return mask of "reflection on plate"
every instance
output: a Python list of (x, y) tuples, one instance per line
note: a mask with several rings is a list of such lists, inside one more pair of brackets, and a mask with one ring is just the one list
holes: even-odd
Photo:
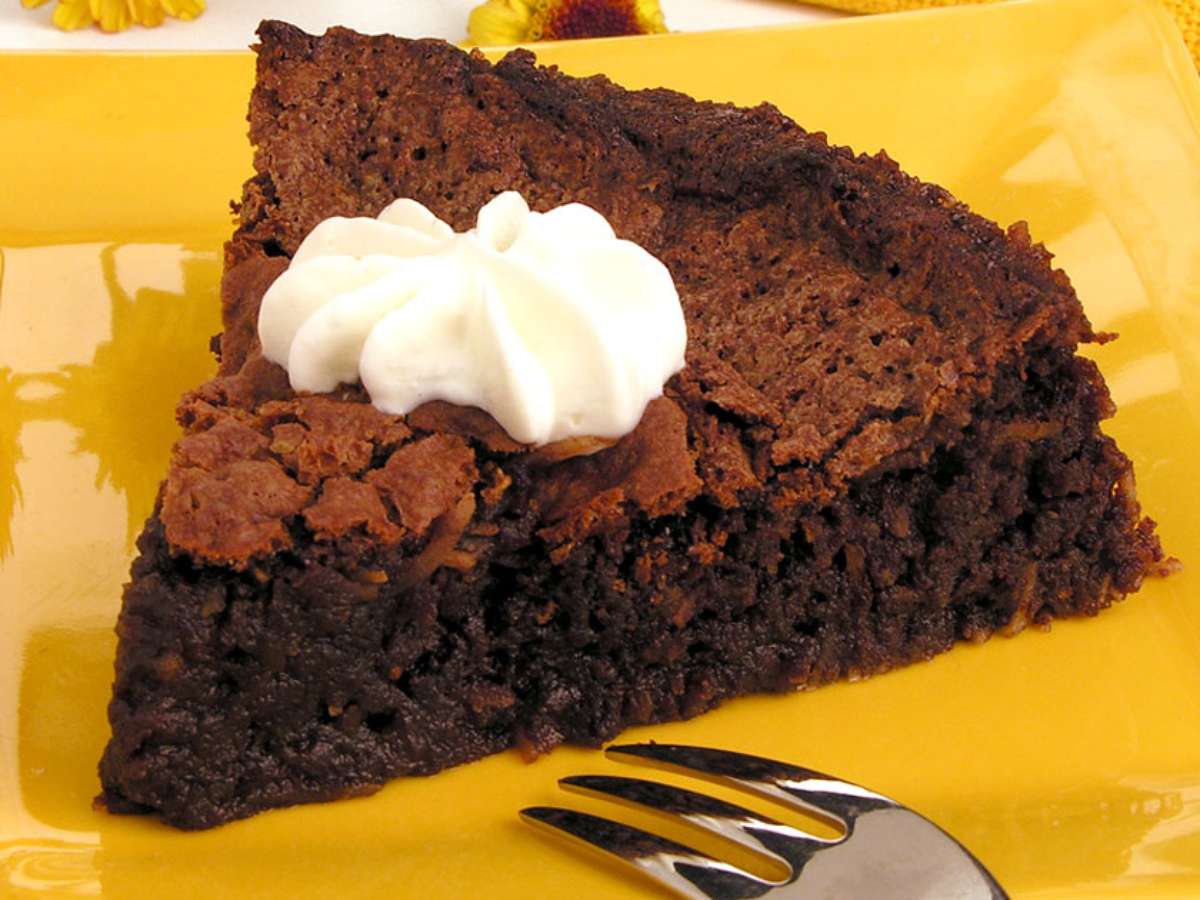
[[(522, 805), (563, 802), (553, 783), (568, 772), (617, 770), (593, 751), (563, 748), (531, 766), (510, 753), (430, 778), (398, 781), (371, 798), (274, 812), (207, 833), (183, 835), (148, 820), (92, 812), (114, 643), (111, 631), (136, 532), (149, 509), (175, 433), (171, 414), (177, 395), (212, 371), (207, 338), (218, 329), (219, 252), (230, 225), (223, 211), (250, 168), (243, 116), (254, 65), (247, 55), (0, 56), (5, 95), (0, 131), (6, 198), (0, 211), (0, 631), (0, 886), (68, 895), (138, 896), (150, 885), (165, 895), (352, 896), (635, 896), (643, 883), (551, 848), (514, 818)], [(774, 30), (586, 42), (542, 47), (540, 55), (577, 75), (602, 71), (631, 87), (666, 84), (696, 95), (751, 104), (770, 99), (796, 119), (862, 151), (886, 147), (911, 173), (939, 182), (1002, 224), (1024, 217), (1069, 271), (1095, 324), (1123, 338), (1094, 352), (1122, 409), (1109, 428), (1136, 462), (1142, 501), (1159, 522), (1164, 543), (1187, 563), (1200, 538), (1200, 485), (1190, 447), (1200, 446), (1200, 86), (1180, 41), (1153, 2), (1036, 1)], [(741, 700), (691, 722), (633, 730), (628, 737), (712, 744), (794, 760), (877, 787), (935, 818), (972, 848), (1017, 896), (1200, 896), (1200, 577), (1187, 570), (1097, 618), (973, 647), (857, 685), (838, 685), (809, 694)]]

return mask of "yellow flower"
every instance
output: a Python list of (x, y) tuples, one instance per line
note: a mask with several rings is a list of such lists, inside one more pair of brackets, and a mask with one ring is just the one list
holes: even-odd
[[(123, 31), (135, 23), (148, 27), (155, 27), (162, 23), (166, 15), (185, 20), (195, 19), (205, 8), (205, 0), (59, 0), (53, 15), (53, 22), (59, 28), (66, 31), (73, 30), (96, 23), (106, 32)], [(48, 0), (22, 0), (22, 5), (30, 9), (42, 5)]]
[(531, 41), (657, 33), (667, 31), (658, 0), (488, 0), (471, 11), (468, 26), (470, 41), (478, 45), (505, 45)]

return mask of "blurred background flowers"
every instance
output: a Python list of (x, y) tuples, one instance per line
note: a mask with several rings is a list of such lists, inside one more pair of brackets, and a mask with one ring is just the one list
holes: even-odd
[(471, 42), (480, 45), (500, 45), (532, 41), (658, 33), (667, 31), (658, 0), (488, 0), (470, 12), (468, 30)]
[[(391, 3), (376, 3), (368, 18), (383, 22), (382, 30), (396, 33), (399, 28), (385, 24), (391, 20), (434, 21), (450, 16), (464, 16), (470, 44), (498, 46), (537, 41), (656, 33), (667, 31), (674, 15), (687, 20), (696, 18), (689, 0), (672, 0), (664, 17), (661, 0), (484, 0), (471, 6), (471, 0), (395, 0)], [(55, 4), (50, 20), (61, 30), (73, 31), (93, 26), (108, 34), (126, 31), (134, 24), (153, 29), (169, 17), (184, 21), (195, 19), (206, 10), (206, 0), (53, 0)], [(795, 0), (794, 8), (832, 11), (826, 14), (857, 14), (888, 13), (958, 5), (1002, 2), (1006, 0)], [(1200, 67), (1200, 0), (1157, 0), (1173, 15), (1196, 65)], [(288, 3), (262, 2), (262, 18), (302, 19), (322, 4)], [(759, 24), (767, 4), (762, 0), (746, 0), (749, 25)], [(734, 0), (711, 0), (711, 6), (723, 8), (724, 23), (719, 27), (736, 27), (737, 14), (730, 15)], [(245, 1), (228, 3), (227, 16), (250, 14), (257, 4)], [(30, 9), (44, 6), (52, 0), (21, 0), (21, 6)], [(695, 23), (686, 21), (674, 25), (687, 31)], [(347, 4), (348, 14), (356, 4)], [(0, 34), (6, 24), (0, 19)]]
[[(135, 24), (147, 27), (159, 26), (167, 16), (185, 20), (194, 19), (205, 10), (205, 0), (57, 0), (52, 19), (57, 27), (64, 30), (73, 30), (95, 24), (105, 31), (112, 32), (122, 31)], [(21, 0), (23, 7), (32, 8), (43, 5), (48, 0)]]
[[(468, 28), (471, 44), (497, 46), (533, 41), (655, 33), (667, 30), (658, 0), (487, 0), (470, 12)], [(850, 13), (884, 13), (976, 3), (1000, 2), (1000, 0), (808, 0), (808, 5), (826, 7)], [(1160, 0), (1174, 15), (1195, 62), (1200, 66), (1200, 0)]]

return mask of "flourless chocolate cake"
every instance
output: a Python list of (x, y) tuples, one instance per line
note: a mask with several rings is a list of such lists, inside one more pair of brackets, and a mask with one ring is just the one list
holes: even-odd
[[(1164, 565), (1152, 522), (1139, 515), (1130, 462), (1097, 425), (1114, 410), (1102, 378), (1076, 345), (1097, 340), (1068, 281), (1020, 224), (1004, 232), (935, 187), (906, 176), (887, 156), (858, 156), (802, 129), (768, 105), (746, 110), (662, 90), (629, 92), (600, 77), (574, 80), (516, 51), (494, 65), (442, 43), (330, 31), (320, 38), (271, 21), (263, 24), (250, 118), (257, 174), (244, 186), (238, 229), (227, 247), (219, 375), (180, 402), (183, 430), (125, 591), (101, 798), (111, 811), (153, 811), (180, 828), (205, 828), (270, 807), (368, 793), (397, 775), (429, 773), (514, 746), (539, 754), (564, 741), (596, 746), (629, 725), (692, 717), (735, 695), (802, 688), (885, 671), (990, 635), (1100, 611)], [(377, 411), (358, 384), (323, 395), (296, 395), (284, 370), (262, 358), (255, 330), (259, 302), (307, 233), (326, 216), (374, 215), (397, 197), (413, 197), (459, 230), (469, 227), (482, 205), (502, 191), (519, 190), (536, 210), (581, 200), (669, 266), (689, 325), (688, 361), (630, 434), (604, 450), (582, 439), (533, 449), (516, 443), (484, 412), (434, 401), (401, 418)]]

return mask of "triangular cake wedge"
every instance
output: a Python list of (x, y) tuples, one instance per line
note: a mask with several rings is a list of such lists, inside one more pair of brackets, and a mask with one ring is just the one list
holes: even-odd
[[(177, 827), (204, 828), (275, 806), (365, 793), (400, 775), (432, 772), (514, 746), (541, 753), (564, 741), (596, 746), (630, 725), (692, 717), (735, 695), (814, 686), (926, 659), (957, 643), (1099, 611), (1161, 567), (1161, 548), (1134, 498), (1131, 464), (1097, 425), (1114, 410), (1100, 373), (1075, 348), (1096, 338), (1067, 279), (1019, 225), (1003, 232), (935, 187), (906, 176), (887, 156), (858, 156), (800, 128), (769, 105), (744, 110), (663, 91), (628, 92), (602, 78), (571, 79), (517, 51), (495, 65), (443, 43), (330, 31), (320, 38), (274, 21), (263, 24), (250, 119), (257, 174), (244, 186), (239, 227), (227, 247), (219, 375), (180, 402), (180, 439), (123, 598), (109, 743), (101, 764), (104, 803), (113, 811), (155, 811)], [(536, 210), (582, 200), (670, 267), (689, 324), (688, 364), (616, 446), (530, 450), (514, 443), (485, 413), (434, 402), (402, 418), (379, 413), (355, 384), (329, 395), (297, 396), (256, 345), (257, 304), (307, 232), (327, 216), (373, 215), (397, 197), (413, 197), (460, 230), (488, 199), (505, 190), (519, 190)]]

